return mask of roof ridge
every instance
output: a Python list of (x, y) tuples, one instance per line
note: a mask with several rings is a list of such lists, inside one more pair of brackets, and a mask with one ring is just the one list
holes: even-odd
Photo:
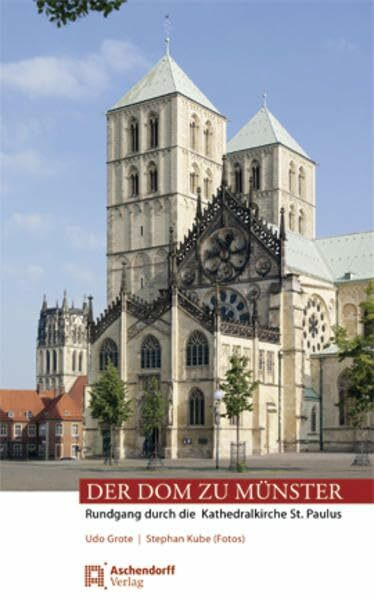
[(170, 65), (170, 70), (173, 83), (176, 91), (177, 91), (177, 87), (174, 75), (173, 68), (173, 63), (177, 66), (178, 66), (170, 54), (166, 53), (165, 55)]
[(278, 139), (272, 120), (272, 118), (275, 118), (273, 114), (268, 110), (267, 106), (263, 106), (261, 109), (262, 111), (263, 109), (269, 121), (273, 134), (275, 138), (276, 142), (280, 143), (278, 140)]

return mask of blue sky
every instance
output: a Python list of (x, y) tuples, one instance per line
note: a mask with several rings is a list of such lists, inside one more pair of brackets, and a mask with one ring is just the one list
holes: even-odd
[(59, 30), (38, 13), (32, 0), (0, 0), (2, 15), (2, 109), (1, 113), (2, 191), (2, 256), (1, 260), (2, 322), (1, 387), (32, 389), (35, 385), (35, 345), (37, 322), (43, 292), (51, 305), (66, 291), (78, 306), (86, 293), (93, 293), (96, 313), (105, 305), (105, 266), (106, 168), (105, 113), (164, 53), (164, 15), (170, 13), (172, 21), (171, 52), (176, 61), (227, 118), (230, 137), (260, 108), (262, 90), (268, 91), (268, 107), (317, 163), (317, 232), (319, 237), (372, 229), (372, 34), (372, 4), (363, 2), (233, 2), (166, 2), (131, 0), (119, 12), (105, 19), (94, 15)]

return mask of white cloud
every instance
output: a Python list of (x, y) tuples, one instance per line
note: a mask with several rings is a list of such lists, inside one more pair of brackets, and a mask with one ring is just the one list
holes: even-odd
[(2, 65), (1, 81), (3, 85), (15, 88), (31, 96), (61, 97), (75, 99), (97, 94), (108, 86), (110, 71), (126, 72), (134, 68), (146, 66), (147, 62), (138, 48), (129, 42), (124, 42), (113, 40), (105, 40), (101, 45), (99, 52), (89, 54), (81, 58), (75, 58), (64, 56), (39, 56)]
[(39, 232), (49, 230), (51, 226), (50, 217), (46, 214), (34, 212), (35, 213), (26, 213), (16, 212), (11, 215), (10, 219), (10, 223), (14, 225), (18, 228), (22, 230), (30, 233)]
[(332, 39), (327, 42), (327, 47), (328, 49), (337, 53), (348, 53), (350, 54), (358, 52), (359, 48), (356, 44), (350, 41), (345, 38), (335, 38), (337, 39)]
[(64, 272), (72, 278), (79, 281), (84, 282), (92, 282), (94, 279), (94, 275), (92, 271), (88, 269), (72, 263), (66, 263), (63, 267)]
[(59, 167), (58, 163), (53, 163), (36, 150), (32, 149), (27, 149), (22, 151), (11, 153), (0, 153), (0, 159), (4, 171), (14, 171), (18, 174), (21, 172), (25, 172), (34, 175), (55, 175)]
[(9, 148), (19, 148), (24, 146), (31, 141), (34, 142), (36, 138), (40, 138), (43, 137), (51, 131), (56, 125), (55, 119), (51, 117), (35, 118), (30, 118), (23, 121), (17, 119), (17, 121), (12, 123), (4, 122), (4, 119), (0, 117), (0, 132), (3, 146), (7, 146)]
[(105, 247), (105, 243), (103, 239), (96, 234), (90, 231), (86, 231), (77, 225), (68, 225), (65, 230), (67, 238), (73, 248), (80, 249), (93, 250)]

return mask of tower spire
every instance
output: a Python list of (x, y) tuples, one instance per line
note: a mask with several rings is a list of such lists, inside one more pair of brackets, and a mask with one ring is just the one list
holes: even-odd
[(166, 52), (166, 53), (169, 57), (170, 53), (170, 39), (171, 21), (169, 15), (167, 15), (169, 14), (165, 15), (164, 26), (166, 38), (165, 36)]
[(263, 107), (266, 108), (267, 108), (267, 92), (265, 91), (264, 90), (262, 94), (263, 102)]

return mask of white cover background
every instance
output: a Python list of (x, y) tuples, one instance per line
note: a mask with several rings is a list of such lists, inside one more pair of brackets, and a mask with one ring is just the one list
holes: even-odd
[[(315, 598), (337, 597), (341, 599), (368, 596), (372, 587), (372, 540), (373, 505), (343, 505), (317, 506), (322, 509), (342, 510), (342, 520), (200, 520), (123, 520), (119, 522), (104, 520), (86, 520), (84, 516), (87, 507), (97, 510), (127, 510), (166, 509), (164, 505), (133, 505), (93, 506), (79, 505), (78, 492), (4, 492), (0, 494), (1, 517), (1, 595), (5, 598), (32, 596), (59, 599), (104, 596), (155, 598), (201, 599), (209, 597), (232, 599), (233, 594), (242, 597)], [(105, 561), (119, 567), (131, 564), (139, 567), (176, 565), (176, 576), (145, 577), (144, 589), (111, 586), (107, 576), (108, 590), (84, 587), (84, 564), (101, 564)], [(212, 535), (218, 533), (232, 535), (246, 534), (246, 543), (221, 545), (176, 544), (162, 545), (86, 544), (84, 535), (97, 533), (104, 535), (172, 534), (185, 535), (190, 533)], [(221, 505), (223, 509), (261, 507), (289, 510), (293, 507), (304, 509), (311, 506), (237, 506)], [(169, 506), (176, 511), (188, 507), (199, 512), (202, 507), (213, 509), (221, 506), (174, 506)]]

